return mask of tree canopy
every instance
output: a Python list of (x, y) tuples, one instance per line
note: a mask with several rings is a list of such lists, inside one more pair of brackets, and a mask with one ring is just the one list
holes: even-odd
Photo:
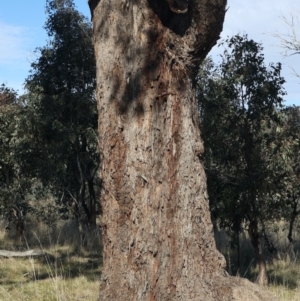
[[(95, 185), (97, 178), (96, 174), (99, 164), (99, 156), (97, 138), (97, 113), (95, 97), (95, 61), (92, 43), (92, 30), (91, 23), (80, 13), (75, 9), (73, 1), (69, 0), (61, 1), (53, 1), (47, 0), (46, 10), (48, 17), (44, 27), (47, 32), (49, 39), (46, 46), (36, 49), (37, 60), (32, 63), (30, 73), (25, 83), (27, 92), (18, 99), (20, 106), (15, 100), (14, 93), (4, 90), (1, 95), (11, 96), (10, 110), (18, 110), (19, 115), (6, 114), (5, 118), (10, 120), (4, 132), (10, 137), (5, 138), (6, 144), (7, 162), (2, 162), (6, 169), (2, 174), (6, 177), (4, 183), (13, 183), (11, 178), (18, 173), (20, 179), (25, 179), (28, 184), (27, 193), (37, 199), (44, 193), (50, 193), (56, 200), (61, 217), (67, 217), (70, 213), (70, 207), (78, 216), (78, 208), (82, 208), (84, 219), (89, 223), (95, 223), (96, 213), (99, 209), (96, 197), (98, 189)], [(9, 188), (10, 198), (14, 195), (13, 190)], [(15, 142), (13, 151), (9, 149), (14, 140)]]
[(206, 149), (204, 159), (208, 177), (208, 185), (212, 214), (219, 220), (221, 227), (228, 229), (234, 239), (242, 231), (242, 227), (247, 227), (254, 248), (258, 247), (260, 231), (264, 229), (264, 222), (278, 218), (278, 210), (273, 210), (278, 204), (277, 200), (270, 196), (273, 192), (275, 179), (268, 167), (273, 155), (269, 149), (273, 138), (270, 133), (273, 127), (280, 123), (279, 113), (282, 106), (284, 92), (283, 88), (284, 80), (280, 75), (281, 67), (280, 63), (272, 64), (268, 67), (265, 65), (262, 45), (251, 40), (246, 36), (237, 35), (223, 42), (225, 47), (220, 65), (216, 66), (208, 59), (200, 71), (198, 80), (199, 84), (198, 92), (200, 119), (200, 125)]

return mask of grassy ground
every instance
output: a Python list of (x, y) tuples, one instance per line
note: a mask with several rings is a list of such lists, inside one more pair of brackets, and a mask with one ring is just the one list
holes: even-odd
[[(272, 292), (277, 297), (279, 301), (300, 301), (300, 245), (295, 244), (293, 250), (286, 251), (288, 246), (287, 233), (283, 231), (281, 231), (280, 237), (272, 237), (272, 240), (276, 242), (277, 253), (271, 254), (265, 250), (265, 255), (267, 262), (267, 270), (269, 281), (269, 285), (265, 288)], [(255, 282), (258, 275), (258, 270), (255, 264), (255, 255), (250, 241), (246, 234), (244, 233), (240, 235), (240, 269), (237, 268), (238, 264), (237, 255), (237, 251), (230, 248), (229, 240), (225, 233), (216, 229), (215, 236), (217, 246), (220, 252), (225, 256), (227, 264), (227, 269), (230, 274), (235, 276), (238, 275), (249, 279), (250, 281)], [(300, 237), (297, 237), (297, 241), (300, 241)]]
[(277, 296), (280, 301), (300, 301), (300, 261), (299, 254), (292, 253), (291, 255), (285, 254), (277, 254), (276, 258), (269, 263), (268, 268), (268, 273), (270, 285), (269, 284), (269, 289)]
[(4, 231), (0, 232), (0, 241), (1, 249), (12, 250), (41, 249), (52, 255), (38, 258), (0, 258), (0, 301), (23, 301), (27, 300), (52, 301), (96, 301), (98, 297), (99, 287), (99, 280), (101, 269), (101, 248), (100, 237), (97, 235), (93, 235), (92, 239), (87, 238), (85, 247), (82, 247), (79, 233), (74, 228), (72, 225), (63, 230), (63, 226), (59, 231), (56, 229), (47, 233), (39, 228), (39, 233), (31, 232), (30, 238), (21, 245), (16, 246), (13, 239), (9, 239)]
[[(101, 253), (101, 238), (99, 233), (93, 233), (90, 237), (86, 237), (85, 246), (82, 245), (79, 233), (71, 223), (61, 223), (57, 228), (49, 230), (48, 226), (33, 226), (34, 231), (29, 228), (26, 241), (21, 245), (17, 246), (13, 237), (9, 237), (5, 231), (0, 231), (0, 249), (12, 250), (41, 249), (52, 255), (38, 258), (0, 258), (0, 301), (23, 301), (27, 300), (52, 301), (96, 301), (98, 297), (102, 260)], [(270, 284), (266, 289), (274, 293), (280, 301), (300, 301), (300, 254), (293, 252), (288, 254), (281, 252), (268, 261), (268, 271)], [(241, 262), (244, 268), (239, 274), (254, 281), (257, 274), (254, 264), (252, 251), (248, 244), (244, 242), (241, 248)], [(225, 248), (221, 251), (226, 256), (230, 271), (234, 274), (234, 253), (229, 256), (230, 250)]]

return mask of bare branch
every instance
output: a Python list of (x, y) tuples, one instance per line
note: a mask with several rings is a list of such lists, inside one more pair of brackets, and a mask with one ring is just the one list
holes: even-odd
[[(280, 44), (281, 45), (276, 45), (285, 50), (281, 53), (284, 57), (288, 57), (293, 55), (300, 54), (300, 38), (299, 34), (298, 29), (300, 25), (300, 20), (298, 16), (293, 13), (291, 13), (289, 17), (287, 17), (283, 15), (281, 17), (285, 24), (287, 29), (287, 33), (282, 33), (277, 31), (272, 33), (266, 33), (269, 35), (274, 37), (279, 40)], [(299, 13), (300, 16), (300, 12), (296, 12)]]

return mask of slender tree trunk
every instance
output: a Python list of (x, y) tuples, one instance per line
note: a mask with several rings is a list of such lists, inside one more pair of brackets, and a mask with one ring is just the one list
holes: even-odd
[(297, 215), (293, 213), (291, 215), (289, 224), (289, 228), (288, 237), (287, 235), (290, 245), (292, 245), (294, 241), (293, 236), (293, 229), (296, 218)]
[(293, 194), (293, 201), (292, 210), (289, 222), (289, 229), (288, 236), (287, 236), (289, 241), (289, 245), (288, 249), (289, 251), (292, 250), (293, 242), (294, 244), (293, 234), (294, 224), (296, 219), (299, 214), (299, 210), (297, 210), (298, 204), (297, 200), (295, 198)]
[(241, 231), (237, 230), (236, 234), (237, 238), (236, 236), (237, 240), (237, 271), (236, 275), (239, 276), (240, 276), (240, 232)]
[(261, 242), (261, 238), (258, 229), (258, 224), (256, 220), (255, 220), (250, 223), (248, 231), (251, 241), (253, 247), (255, 252), (256, 257), (259, 270), (258, 275), (257, 281), (259, 285), (266, 285), (268, 282), (266, 267), (266, 263), (263, 252)]
[[(187, 1), (141, 0), (89, 0), (93, 15), (94, 42), (97, 66), (97, 92), (99, 119), (99, 140), (102, 157), (101, 177), (102, 183), (101, 205), (103, 212), (102, 223), (104, 254), (104, 265), (102, 270), (100, 300), (138, 300), (165, 301), (183, 300), (237, 300), (238, 291), (229, 287), (232, 283), (229, 277), (223, 277), (224, 259), (216, 250), (208, 204), (205, 173), (200, 159), (203, 149), (198, 124), (198, 114), (193, 81), (198, 65), (218, 39), (225, 13), (226, 0), (191, 0)], [(247, 291), (252, 300), (260, 300), (253, 295), (257, 288)]]
[(294, 242), (295, 242), (293, 238), (293, 234), (294, 224), (299, 213), (299, 211), (297, 211), (297, 202), (294, 202), (294, 204), (292, 210), (292, 211), (289, 222), (289, 230), (288, 235), (287, 237), (289, 241), (289, 246), (288, 244), (287, 251), (288, 253), (292, 251), (293, 250)]
[(87, 180), (89, 192), (89, 224), (93, 227), (97, 226), (96, 225), (96, 195), (94, 187), (94, 183), (93, 178), (89, 176)]

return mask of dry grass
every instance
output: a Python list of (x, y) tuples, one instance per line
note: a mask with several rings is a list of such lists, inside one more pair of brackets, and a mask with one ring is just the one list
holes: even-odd
[[(15, 241), (9, 237), (5, 231), (0, 231), (0, 241), (1, 249), (11, 250), (20, 249), (42, 249), (53, 256), (50, 257), (32, 258), (0, 258), (0, 301), (29, 301), (33, 300), (50, 301), (96, 301), (98, 297), (102, 261), (101, 254), (101, 237), (95, 233), (86, 239), (86, 245), (82, 248), (80, 236), (73, 223), (60, 223), (56, 229), (50, 229), (44, 225), (32, 226), (27, 232), (26, 241), (21, 247), (15, 245)], [(300, 301), (300, 253), (280, 253), (267, 264), (270, 282), (268, 289), (281, 301)], [(254, 265), (253, 256), (251, 248), (246, 242), (241, 247), (243, 256), (240, 261), (244, 264), (243, 274), (253, 281), (257, 272)], [(222, 250), (233, 266), (236, 260), (229, 250), (225, 248)]]
[[(300, 244), (295, 243), (293, 251), (286, 252), (288, 244), (286, 231), (280, 231), (278, 235), (277, 231), (276, 236), (273, 240), (277, 242), (276, 246), (279, 251), (276, 255), (265, 253), (267, 260), (267, 269), (269, 280), (269, 286), (265, 288), (272, 292), (277, 297), (279, 301), (300, 301)], [(240, 234), (240, 264), (241, 264), (239, 272), (237, 266), (237, 251), (231, 249), (227, 235), (222, 231), (218, 231), (216, 228), (215, 236), (218, 249), (225, 256), (227, 263), (227, 269), (230, 275), (239, 275), (248, 279), (253, 282), (257, 279), (258, 273), (258, 269), (256, 266), (255, 255), (249, 239), (245, 233)], [(300, 237), (297, 237), (297, 241), (300, 241)]]
[(79, 233), (74, 229), (74, 225), (65, 225), (62, 227), (60, 224), (60, 229), (52, 229), (50, 234), (46, 227), (36, 227), (38, 234), (31, 232), (29, 239), (21, 246), (16, 247), (13, 240), (8, 238), (4, 231), (0, 231), (0, 239), (1, 249), (12, 250), (19, 249), (42, 249), (52, 255), (39, 258), (0, 258), (0, 301), (23, 301), (27, 300), (56, 301), (78, 301), (76, 300), (97, 301), (99, 290), (99, 280), (101, 269), (101, 246), (100, 237), (96, 235), (87, 238), (86, 246), (82, 248)]
[(277, 296), (280, 301), (300, 301), (300, 259), (297, 253), (279, 253), (273, 261), (269, 265), (268, 269), (268, 273), (270, 281), (270, 290)]

